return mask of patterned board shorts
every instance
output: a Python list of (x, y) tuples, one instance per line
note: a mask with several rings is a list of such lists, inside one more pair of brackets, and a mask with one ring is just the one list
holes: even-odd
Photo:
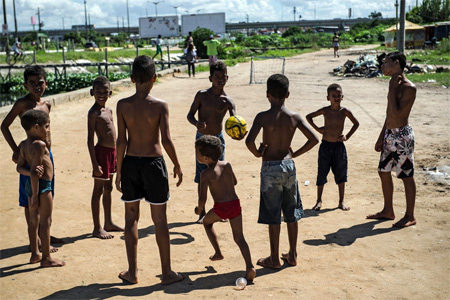
[(378, 168), (378, 171), (383, 172), (390, 172), (395, 170), (397, 178), (406, 178), (413, 177), (414, 173), (414, 145), (415, 141), (414, 136), (414, 131), (410, 125), (403, 126), (405, 127), (390, 129), (386, 129), (384, 137), (383, 148), (380, 156), (380, 160)]

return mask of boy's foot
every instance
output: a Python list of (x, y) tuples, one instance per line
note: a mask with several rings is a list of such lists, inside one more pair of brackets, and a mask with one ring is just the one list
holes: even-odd
[(93, 236), (102, 239), (110, 239), (114, 238), (114, 236), (110, 234), (106, 231), (103, 229), (96, 229), (98, 230), (94, 230), (92, 234)]
[(313, 208), (312, 209), (316, 211), (320, 211), (322, 205), (322, 201), (317, 201)]
[(62, 244), (66, 242), (63, 239), (54, 237), (55, 236), (50, 236), (50, 243)]
[(403, 228), (411, 226), (416, 225), (416, 220), (417, 219), (413, 218), (404, 217), (397, 222), (393, 224), (394, 227)]
[(163, 285), (166, 285), (181, 281), (185, 279), (185, 277), (183, 274), (172, 271), (171, 270), (171, 274), (168, 276), (170, 277), (164, 278), (161, 280), (161, 284)]
[(255, 268), (251, 267), (253, 268), (247, 270), (245, 275), (245, 279), (250, 282), (253, 281), (256, 276), (256, 272)]
[(111, 232), (109, 231), (118, 232), (123, 232), (124, 230), (124, 228), (117, 225), (113, 223), (107, 225), (105, 224), (103, 228), (106, 231)]
[(39, 254), (32, 254), (30, 258), (30, 263), (32, 264), (36, 263), (41, 262), (42, 258), (43, 257)]
[[(58, 251), (58, 248), (56, 248), (52, 246), (50, 246), (50, 253), (54, 253)], [(39, 251), (42, 252), (41, 246), (39, 243)], [(31, 251), (31, 247), (29, 247), (30, 252)]]
[(346, 205), (344, 204), (346, 203), (341, 202), (343, 203), (339, 203), (338, 208), (345, 211), (349, 211), (350, 209), (350, 207)]
[(274, 269), (281, 269), (281, 265), (278, 261), (277, 263), (272, 262), (271, 258), (269, 257), (265, 257), (267, 258), (261, 258), (257, 261), (257, 265), (259, 265), (263, 267)]
[(137, 277), (134, 277), (130, 275), (128, 271), (124, 271), (120, 273), (119, 274), (118, 276), (121, 280), (122, 278), (123, 283), (132, 284), (137, 284), (138, 282)]
[(282, 254), (281, 259), (291, 266), (295, 266), (297, 265), (297, 261), (296, 258), (291, 258), (288, 253), (284, 253), (286, 254)]
[(395, 218), (395, 217), (394, 213), (386, 213), (382, 211), (374, 214), (371, 214), (366, 216), (366, 219), (381, 219), (394, 220)]
[(61, 267), (66, 265), (65, 261), (53, 258), (48, 258), (46, 259), (41, 261), (41, 267)]
[(215, 253), (214, 255), (209, 257), (210, 260), (213, 261), (222, 260), (224, 258), (223, 255)]

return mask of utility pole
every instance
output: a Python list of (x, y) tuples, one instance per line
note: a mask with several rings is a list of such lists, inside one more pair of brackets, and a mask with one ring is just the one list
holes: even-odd
[(296, 7), (293, 7), (294, 23), (296, 20)]
[(118, 34), (120, 32), (119, 21), (119, 17), (117, 16), (116, 15), (117, 19), (117, 28)]
[(405, 20), (406, 12), (405, 14), (406, 5), (405, 0), (400, 0), (400, 24), (399, 37), (398, 41), (397, 48), (399, 52), (404, 53), (405, 47)]
[(398, 41), (399, 37), (398, 30), (399, 29), (398, 26), (398, 9), (399, 3), (398, 5), (398, 0), (396, 0), (395, 4), (396, 10), (396, 46), (398, 50)]
[(37, 11), (38, 17), (38, 32), (41, 32), (41, 27), (42, 27), (41, 23), (40, 14), (40, 9), (38, 6), (38, 13)]
[[(247, 25), (249, 22), (249, 16), (250, 15), (246, 14), (246, 19)], [(247, 28), (247, 36), (249, 36), (249, 28)]]
[(17, 20), (16, 15), (15, 0), (13, 0), (13, 14), (14, 18), (15, 32), (15, 36), (17, 39), (18, 35), (18, 31)]
[(84, 0), (85, 17), (85, 24), (86, 38), (86, 42), (89, 41), (88, 25), (87, 16), (86, 0)]
[(130, 24), (129, 13), (129, 9), (128, 0), (126, 1), (127, 7), (127, 13), (128, 27), (128, 33), (130, 36)]
[[(5, 0), (3, 0), (3, 9), (4, 21), (3, 25), (7, 27), (7, 22), (6, 7)], [(6, 32), (6, 44), (5, 46), (6, 54), (9, 55), (9, 32)]]

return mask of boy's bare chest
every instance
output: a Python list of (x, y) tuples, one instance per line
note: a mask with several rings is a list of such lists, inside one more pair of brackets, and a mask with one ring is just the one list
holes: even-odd
[(201, 103), (200, 110), (219, 113), (227, 110), (228, 105), (229, 105), (227, 100), (225, 96), (221, 97), (216, 97), (208, 99), (206, 99)]

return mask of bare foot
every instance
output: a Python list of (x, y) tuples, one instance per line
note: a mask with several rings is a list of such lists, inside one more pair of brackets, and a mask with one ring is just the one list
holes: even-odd
[(222, 254), (216, 253), (214, 255), (209, 257), (210, 260), (213, 261), (222, 260), (224, 258)]
[(279, 261), (274, 263), (269, 256), (265, 258), (261, 258), (257, 261), (257, 265), (259, 265), (263, 267), (274, 269), (280, 269), (281, 267), (281, 265)]
[(116, 225), (113, 223), (109, 224), (105, 224), (104, 228), (102, 228), (106, 231), (111, 232), (109, 231), (118, 232), (123, 232), (124, 230), (125, 229), (121, 227), (117, 225)]
[(256, 276), (256, 272), (255, 268), (251, 267), (253, 268), (246, 270), (245, 280), (246, 279), (248, 281), (253, 281)]
[(51, 238), (51, 242), (50, 240), (51, 243), (62, 244), (66, 242), (63, 240), (64, 239), (54, 237), (54, 236), (49, 237)]
[(118, 276), (121, 280), (122, 278), (123, 283), (132, 284), (137, 284), (138, 282), (137, 277), (134, 277), (130, 275), (128, 271), (124, 271), (120, 273), (119, 274)]
[(406, 217), (404, 217), (394, 224), (393, 225), (394, 227), (403, 228), (411, 226), (416, 225), (416, 219), (414, 217), (410, 218), (405, 216)]
[(295, 256), (295, 258), (291, 258), (288, 253), (284, 253), (286, 254), (282, 254), (281, 259), (291, 266), (296, 266), (297, 264), (297, 260)]
[(40, 262), (42, 260), (42, 256), (39, 254), (32, 254), (30, 258), (30, 263), (32, 264)]
[(344, 204), (346, 203), (343, 202), (341, 203), (339, 203), (338, 208), (345, 211), (349, 211), (350, 209), (350, 207)]
[(322, 201), (317, 201), (313, 208), (312, 209), (316, 211), (320, 211), (322, 205)]
[[(50, 253), (54, 253), (58, 251), (59, 249), (52, 246), (50, 246)], [(42, 249), (40, 243), (39, 245), (39, 251), (41, 251), (42, 253)], [(31, 247), (30, 250), (31, 252)]]
[(41, 261), (41, 267), (61, 267), (66, 265), (65, 261), (64, 261), (57, 259), (48, 257), (47, 259)]
[(110, 239), (114, 238), (114, 236), (110, 234), (103, 229), (96, 229), (98, 230), (94, 230), (92, 234), (93, 236), (102, 239)]
[(161, 284), (166, 285), (181, 281), (185, 279), (185, 277), (183, 274), (172, 271), (171, 270), (171, 274), (166, 278), (163, 277), (161, 281)]
[(395, 214), (393, 213), (386, 213), (382, 211), (374, 214), (371, 214), (366, 216), (366, 219), (383, 219), (394, 220), (395, 218)]

